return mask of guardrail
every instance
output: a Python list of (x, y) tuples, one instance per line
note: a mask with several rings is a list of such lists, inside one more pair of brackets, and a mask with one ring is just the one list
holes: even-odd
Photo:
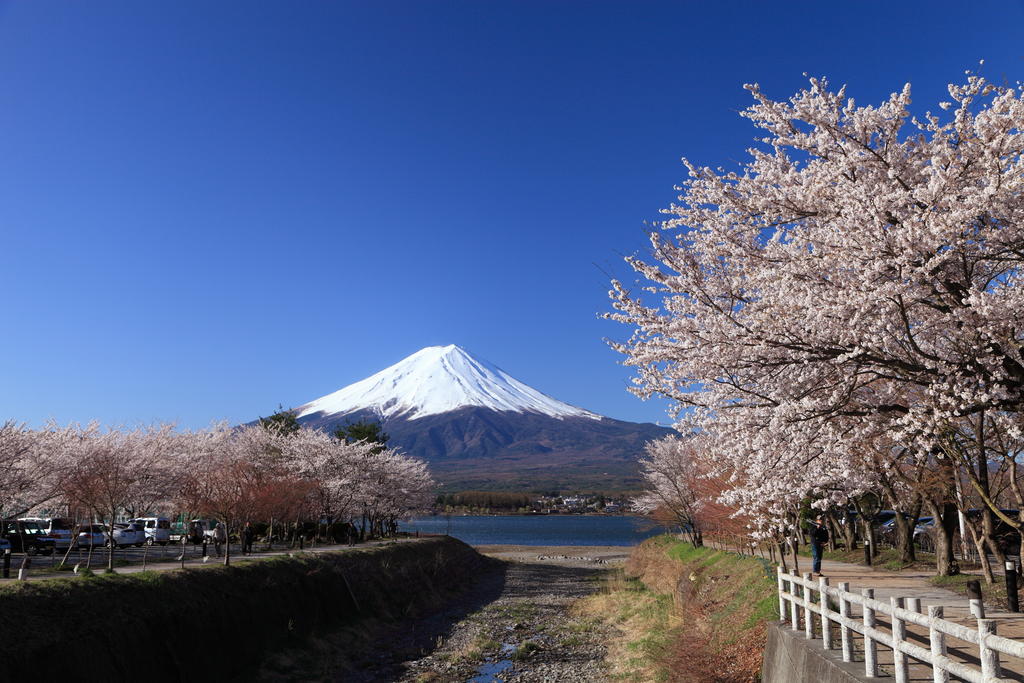
[[(909, 657), (932, 667), (934, 683), (948, 683), (951, 674), (971, 683), (1011, 683), (1001, 675), (1000, 655), (1024, 660), (1024, 643), (998, 636), (995, 620), (985, 618), (979, 601), (971, 607), (973, 616), (977, 618), (977, 629), (946, 620), (941, 606), (929, 606), (926, 614), (921, 613), (920, 599), (891, 597), (888, 604), (874, 598), (874, 589), (863, 588), (860, 595), (850, 592), (848, 582), (830, 586), (827, 576), (813, 581), (809, 572), (801, 577), (788, 573), (779, 566), (777, 574), (780, 618), (784, 622), (788, 619), (793, 630), (798, 632), (802, 623), (806, 638), (811, 639), (820, 632), (825, 651), (833, 648), (831, 623), (837, 624), (843, 662), (854, 662), (854, 632), (863, 636), (865, 676), (878, 677), (878, 644), (892, 649), (895, 683), (906, 683), (909, 679)], [(979, 649), (980, 668), (966, 662), (952, 659), (947, 654), (947, 636), (972, 644)], [(929, 649), (907, 640), (907, 623), (928, 629)], [(886, 615), (892, 624), (889, 632), (878, 628), (878, 615)], [(860, 619), (853, 615), (851, 605), (861, 606)], [(829, 598), (839, 607), (838, 613), (830, 607)]]

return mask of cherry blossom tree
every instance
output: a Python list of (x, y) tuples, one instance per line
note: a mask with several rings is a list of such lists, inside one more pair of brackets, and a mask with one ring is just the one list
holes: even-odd
[(280, 433), (257, 426), (248, 426), (233, 430), (222, 425), (192, 434), (192, 444), (188, 451), (190, 462), (180, 492), (180, 501), (185, 508), (216, 518), (223, 526), (228, 541), (225, 545), (224, 565), (230, 565), (230, 533), (235, 524), (256, 518), (259, 512), (267, 508), (266, 487), (272, 486), (279, 472), (280, 441), (284, 438)]
[(114, 429), (104, 431), (96, 422), (78, 429), (77, 438), (67, 444), (67, 466), (61, 474), (60, 488), (65, 499), (87, 510), (97, 518), (106, 522), (108, 545), (108, 571), (113, 571), (114, 525), (119, 514), (136, 494), (145, 479), (142, 473), (142, 444), (153, 436), (153, 432), (144, 428), (129, 431)]
[(38, 485), (40, 474), (31, 456), (38, 451), (38, 434), (22, 425), (6, 422), (0, 426), (0, 522), (4, 516), (21, 512), (39, 501)]
[[(950, 102), (939, 103), (949, 114), (912, 116), (910, 85), (876, 106), (858, 106), (843, 87), (834, 92), (819, 78), (787, 101), (773, 101), (756, 85), (747, 86), (755, 101), (742, 115), (764, 132), (743, 168), (734, 172), (688, 164), (689, 176), (661, 231), (651, 235), (654, 260), (627, 259), (644, 281), (641, 291), (613, 282), (614, 319), (635, 329), (629, 341), (613, 344), (637, 370), (635, 390), (641, 397), (660, 393), (676, 402), (678, 429), (713, 437), (722, 472), (745, 472), (744, 486), (732, 494), (741, 505), (814, 492), (839, 498), (875, 485), (875, 473), (860, 467), (859, 445), (882, 431), (900, 451), (933, 458), (952, 422), (987, 411), (1013, 415), (1024, 405), (1024, 299), (1018, 278), (1024, 253), (1024, 213), (1022, 159), (1024, 104), (1019, 91), (971, 74), (963, 84), (949, 86)], [(957, 469), (938, 467), (952, 485)], [(954, 570), (940, 561), (940, 574)]]
[(647, 443), (644, 456), (639, 461), (641, 473), (646, 485), (646, 492), (634, 501), (633, 508), (642, 513), (654, 513), (660, 509), (667, 511), (674, 523), (683, 529), (695, 546), (703, 545), (702, 530), (698, 514), (708, 502), (709, 482), (701, 479), (702, 472), (694, 456), (693, 446), (675, 435)]
[(341, 520), (348, 521), (361, 511), (356, 502), (361, 499), (358, 484), (362, 479), (360, 473), (360, 463), (379, 449), (379, 445), (368, 442), (357, 442), (351, 443), (331, 437), (320, 431), (301, 429), (285, 443), (285, 454), (297, 476), (311, 482), (310, 503), (316, 519), (325, 519), (329, 523)]

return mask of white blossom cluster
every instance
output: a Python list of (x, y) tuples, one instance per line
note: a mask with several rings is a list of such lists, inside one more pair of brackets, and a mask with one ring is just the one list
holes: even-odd
[[(899, 454), (941, 452), (943, 436), (978, 414), (998, 422), (1004, 434), (1021, 436), (1019, 413), (1024, 406), (1024, 290), (1020, 281), (1024, 255), (1024, 100), (1019, 88), (998, 86), (970, 73), (963, 85), (950, 85), (946, 113), (912, 116), (909, 84), (878, 105), (858, 106), (843, 87), (836, 92), (819, 78), (785, 102), (772, 100), (756, 85), (747, 86), (755, 101), (743, 114), (763, 133), (740, 171), (704, 168), (685, 161), (690, 174), (660, 231), (651, 235), (653, 259), (627, 258), (640, 277), (637, 289), (615, 280), (611, 294), (616, 312), (607, 316), (634, 329), (629, 341), (613, 344), (636, 370), (634, 392), (643, 397), (659, 394), (673, 399), (678, 427), (733, 486), (722, 497), (762, 528), (783, 523), (793, 500), (811, 494), (827, 506), (875, 486)], [(647, 476), (657, 491), (660, 472)]]

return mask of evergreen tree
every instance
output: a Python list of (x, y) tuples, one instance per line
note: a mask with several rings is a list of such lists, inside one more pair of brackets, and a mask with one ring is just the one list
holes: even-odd
[(376, 452), (383, 451), (390, 436), (383, 432), (380, 423), (361, 420), (355, 423), (348, 423), (337, 428), (333, 435), (338, 439), (350, 443), (361, 441), (381, 444)]
[(290, 436), (299, 431), (301, 427), (297, 420), (296, 412), (292, 409), (286, 410), (279, 404), (277, 412), (266, 418), (259, 417), (259, 424), (266, 429), (278, 432), (284, 436)]

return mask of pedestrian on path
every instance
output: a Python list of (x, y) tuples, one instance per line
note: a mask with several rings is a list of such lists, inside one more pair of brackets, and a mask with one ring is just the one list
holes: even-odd
[(252, 554), (252, 546), (255, 534), (250, 522), (247, 521), (242, 532), (242, 551), (243, 555)]
[(821, 562), (824, 545), (829, 541), (829, 534), (825, 524), (824, 515), (819, 515), (812, 521), (809, 533), (812, 558), (812, 573), (822, 576), (821, 571)]
[(214, 541), (216, 556), (221, 558), (221, 545), (227, 542), (227, 537), (226, 530), (222, 522), (218, 522), (215, 527), (213, 537), (214, 535)]

